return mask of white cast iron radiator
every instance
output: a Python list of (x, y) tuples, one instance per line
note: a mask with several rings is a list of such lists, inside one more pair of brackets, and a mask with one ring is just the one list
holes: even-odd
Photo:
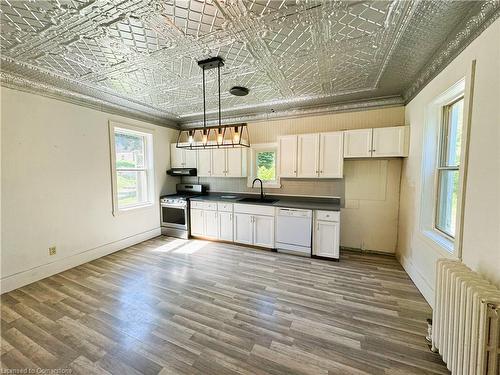
[(433, 312), (433, 328), (432, 339), (433, 349), (437, 348), (448, 368), (455, 375), (500, 375), (500, 290), (460, 262), (441, 258), (437, 263), (435, 306)]

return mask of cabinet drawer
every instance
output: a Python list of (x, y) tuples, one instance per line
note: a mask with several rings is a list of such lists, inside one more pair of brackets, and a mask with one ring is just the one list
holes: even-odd
[(274, 216), (275, 214), (275, 207), (269, 206), (260, 205), (242, 204), (234, 204), (234, 212), (237, 213), (241, 213), (253, 215), (257, 215)]
[(217, 206), (218, 211), (227, 212), (232, 212), (233, 210), (233, 204), (231, 203), (227, 203), (219, 202), (218, 201)]
[(339, 222), (340, 220), (340, 212), (334, 211), (319, 211), (319, 210), (315, 212), (316, 220), (328, 221), (335, 222)]
[(213, 210), (213, 211), (217, 210), (217, 202), (197, 201), (191, 201), (191, 208), (198, 209), (209, 210)]

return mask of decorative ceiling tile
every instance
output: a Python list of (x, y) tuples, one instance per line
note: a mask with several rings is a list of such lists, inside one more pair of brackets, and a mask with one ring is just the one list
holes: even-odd
[[(499, 1), (404, 1), (233, 0), (1, 0), (0, 17), (2, 25), (0, 39), (2, 84), (114, 111), (121, 111), (159, 123), (178, 124), (198, 122), (202, 114), (202, 76), (196, 61), (212, 56), (223, 56), (225, 64), (221, 71), (221, 95), (223, 114), (232, 117), (295, 112), (303, 108), (344, 108), (334, 103), (359, 101), (361, 107), (370, 107), (381, 96), (380, 104), (402, 103), (401, 97), (410, 98), (434, 75), (449, 62), (449, 58), (462, 49), (499, 15)], [(217, 71), (207, 71), (207, 108), (211, 119), (217, 111)], [(247, 97), (234, 97), (227, 92), (233, 86), (245, 86), (251, 91)], [(444, 58), (440, 53), (443, 48), (448, 52)]]

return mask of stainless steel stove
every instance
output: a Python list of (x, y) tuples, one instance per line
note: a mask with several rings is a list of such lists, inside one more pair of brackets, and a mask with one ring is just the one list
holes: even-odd
[(177, 184), (176, 187), (177, 193), (160, 197), (161, 215), (161, 231), (163, 235), (187, 239), (189, 236), (189, 226), (190, 222), (189, 213), (189, 198), (205, 194), (205, 187), (200, 184)]

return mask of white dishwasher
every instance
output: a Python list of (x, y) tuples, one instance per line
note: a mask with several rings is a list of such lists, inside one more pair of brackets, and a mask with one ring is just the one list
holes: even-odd
[(291, 208), (277, 208), (276, 215), (276, 236), (275, 245), (278, 251), (290, 253), (303, 256), (311, 256), (312, 230), (312, 210)]

